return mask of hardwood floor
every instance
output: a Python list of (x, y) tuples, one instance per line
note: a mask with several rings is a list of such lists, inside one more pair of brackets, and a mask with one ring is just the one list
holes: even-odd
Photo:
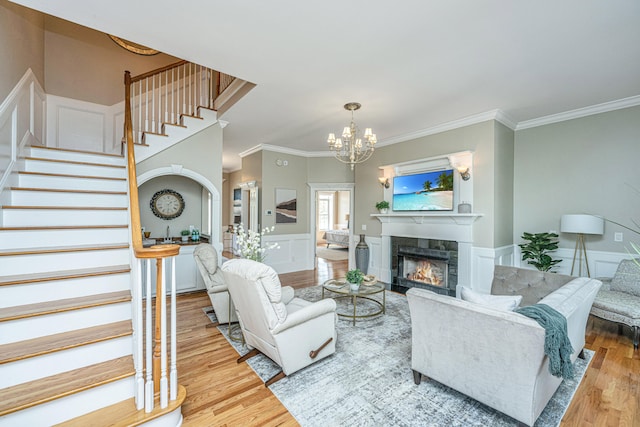
[[(185, 426), (297, 426), (298, 424), (274, 395), (263, 384), (257, 376), (246, 363), (236, 364), (238, 355), (218, 330), (212, 326), (201, 309), (211, 304), (205, 291), (178, 296), (178, 368), (180, 383), (187, 388), (187, 397), (182, 408)], [(617, 326), (603, 320), (591, 317), (587, 326), (587, 348), (597, 351), (562, 422), (560, 427), (640, 426), (640, 350), (634, 352), (630, 332), (627, 328), (619, 335)], [(347, 269), (347, 261), (326, 261), (319, 258), (316, 270), (279, 275), (283, 284), (299, 288), (318, 284), (330, 278), (344, 276)]]

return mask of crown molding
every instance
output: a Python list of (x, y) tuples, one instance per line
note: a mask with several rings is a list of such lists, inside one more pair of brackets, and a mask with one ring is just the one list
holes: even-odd
[(432, 127), (389, 139), (386, 139), (378, 143), (378, 146), (385, 146), (407, 141), (431, 135), (483, 122), (491, 120), (496, 120), (515, 131), (516, 122), (510, 119), (502, 110), (496, 109), (460, 119), (444, 123)]
[[(517, 131), (525, 129), (611, 111), (640, 105), (640, 95), (630, 97), (556, 114), (520, 122), (514, 120), (502, 110), (497, 109), (452, 121), (400, 136), (379, 141), (377, 146), (382, 147), (431, 135), (491, 120), (498, 121), (512, 130)], [(259, 144), (239, 154), (241, 158), (263, 150), (309, 158), (314, 157), (333, 157), (333, 153), (329, 151), (307, 151), (266, 144)]]
[(557, 114), (545, 116), (530, 120), (519, 122), (515, 129), (516, 131), (540, 126), (560, 122), (616, 110), (640, 105), (640, 95), (635, 96), (622, 99), (594, 105)]

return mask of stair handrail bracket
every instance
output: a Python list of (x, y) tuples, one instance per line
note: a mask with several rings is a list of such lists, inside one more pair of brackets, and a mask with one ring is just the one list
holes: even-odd
[[(146, 413), (153, 410), (155, 397), (159, 394), (160, 408), (167, 408), (169, 400), (176, 400), (178, 395), (176, 341), (176, 297), (175, 258), (180, 253), (180, 246), (175, 244), (151, 246), (147, 248), (143, 247), (138, 192), (131, 103), (131, 95), (132, 79), (129, 71), (125, 71), (124, 81), (125, 89), (124, 143), (126, 148), (131, 241), (133, 255), (136, 259), (133, 291), (134, 307), (133, 325), (135, 341), (134, 357), (136, 390), (135, 394), (136, 406), (139, 411), (144, 408)], [(154, 304), (151, 285), (151, 262), (156, 259), (155, 312), (151, 309)], [(167, 337), (167, 312), (166, 306), (167, 282), (170, 287), (170, 313), (171, 319), (170, 338)], [(169, 263), (170, 279), (166, 279), (167, 263)], [(171, 346), (168, 356), (166, 351), (169, 342)]]

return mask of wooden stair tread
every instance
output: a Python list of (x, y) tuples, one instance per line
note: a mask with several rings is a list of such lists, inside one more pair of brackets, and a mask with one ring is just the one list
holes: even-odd
[(37, 188), (25, 187), (11, 187), (11, 191), (25, 191), (44, 192), (67, 193), (95, 194), (123, 195), (127, 195), (127, 192), (123, 191), (116, 191), (94, 190), (68, 189)]
[(128, 225), (124, 224), (119, 225), (81, 225), (59, 226), (27, 226), (5, 227), (0, 227), (0, 231), (40, 231), (63, 230), (84, 230), (109, 229), (128, 228)]
[(30, 148), (41, 149), (46, 150), (75, 153), (95, 155), (108, 157), (112, 157), (123, 158), (124, 156), (120, 154), (111, 153), (97, 152), (82, 150), (65, 148), (53, 147), (39, 146), (31, 145)]
[(181, 128), (185, 128), (186, 130), (187, 126), (185, 125), (173, 123), (163, 123), (162, 125), (163, 127), (168, 126), (173, 126)]
[(19, 171), (18, 174), (33, 175), (38, 175), (52, 177), (76, 178), (85, 179), (94, 179), (107, 180), (126, 181), (126, 178), (118, 177), (109, 177), (89, 175), (62, 174), (54, 173), (41, 172), (27, 171)]
[[(153, 132), (151, 131), (144, 131), (143, 134), (146, 135), (151, 135), (167, 137), (169, 136), (166, 134)], [(143, 144), (136, 144), (139, 145), (143, 145)], [(149, 145), (145, 144), (144, 145), (148, 145), (147, 146)]]
[(81, 329), (8, 344), (0, 345), (0, 364), (13, 362), (54, 352), (64, 350), (130, 335), (132, 334), (132, 330), (131, 321), (127, 320)]
[(127, 210), (127, 207), (112, 207), (90, 206), (30, 206), (26, 205), (20, 206), (9, 205), (5, 205), (1, 207), (4, 209), (23, 209), (46, 210)]
[(40, 404), (48, 402), (86, 390), (135, 375), (132, 356), (129, 355), (63, 373), (2, 389), (2, 399), (0, 399), (0, 417), (24, 409)]
[(106, 275), (130, 273), (130, 265), (118, 265), (116, 266), (110, 266), (58, 271), (26, 274), (7, 276), (0, 277), (0, 286), (7, 285), (13, 285), (63, 280)]
[(119, 169), (126, 169), (125, 165), (116, 165), (101, 163), (86, 162), (82, 161), (77, 161), (58, 159), (53, 159), (37, 157), (32, 157), (28, 156), (30, 157), (25, 157), (25, 160), (39, 161), (57, 163), (61, 163), (79, 165), (93, 166), (100, 167), (107, 167)]
[(56, 427), (74, 427), (97, 426), (122, 427), (133, 427), (141, 425), (173, 411), (182, 405), (187, 395), (186, 390), (184, 386), (178, 385), (178, 391), (176, 401), (168, 401), (168, 405), (165, 409), (160, 408), (159, 399), (155, 399), (154, 409), (150, 413), (146, 413), (144, 409), (136, 410), (135, 401), (133, 398), (122, 401), (115, 404), (67, 421), (56, 425)]
[(82, 252), (104, 250), (109, 250), (124, 249), (129, 247), (129, 243), (123, 243), (119, 244), (96, 244), (86, 245), (66, 246), (56, 247), (34, 248), (10, 249), (0, 250), (0, 256), (15, 256), (20, 255), (43, 254), (59, 253), (78, 252)]
[(127, 302), (131, 300), (131, 295), (129, 290), (121, 291), (58, 300), (3, 308), (0, 309), (0, 321), (7, 321), (37, 316), (93, 307), (118, 303)]

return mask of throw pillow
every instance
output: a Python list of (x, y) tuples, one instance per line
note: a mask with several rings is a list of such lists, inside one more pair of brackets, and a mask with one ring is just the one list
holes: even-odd
[(610, 289), (613, 291), (623, 292), (640, 297), (640, 269), (634, 260), (622, 260), (619, 265), (610, 285)]
[(470, 302), (482, 305), (491, 308), (503, 311), (512, 311), (518, 307), (523, 297), (519, 295), (510, 296), (485, 294), (476, 292), (462, 285), (461, 290), (461, 299)]

